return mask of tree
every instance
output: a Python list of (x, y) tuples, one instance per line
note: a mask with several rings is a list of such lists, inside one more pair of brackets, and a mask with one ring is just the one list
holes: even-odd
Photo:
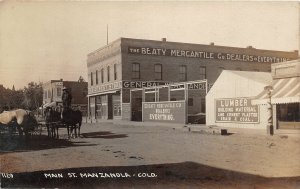
[(36, 110), (37, 109), (42, 105), (43, 95), (42, 83), (36, 84), (38, 83), (32, 82), (30, 82), (27, 87), (24, 87), (23, 93), (24, 99), (22, 104), (26, 107), (26, 109), (32, 110)]
[(0, 112), (2, 112), (4, 110), (8, 110), (18, 108), (22, 108), (23, 97), (23, 93), (22, 90), (12, 90), (8, 88), (4, 88), (3, 85), (0, 85)]

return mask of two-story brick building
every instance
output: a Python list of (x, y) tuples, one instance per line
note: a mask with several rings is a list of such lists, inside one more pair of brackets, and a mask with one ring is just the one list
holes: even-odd
[[(109, 44), (88, 54), (87, 58), (88, 76), (88, 99), (89, 115), (95, 119), (139, 119), (131, 114), (136, 113), (141, 114), (141, 102), (143, 98), (141, 92), (129, 92), (135, 88), (149, 87), (174, 82), (180, 82), (206, 79), (211, 87), (223, 70), (235, 70), (265, 72), (271, 72), (271, 64), (295, 59), (299, 56), (297, 51), (289, 52), (265, 50), (256, 49), (250, 46), (246, 48), (241, 48), (221, 46), (217, 46), (212, 43), (208, 45), (173, 42), (167, 42), (164, 37), (162, 41), (121, 38)], [(189, 113), (194, 114), (201, 112), (205, 112), (205, 88), (189, 93)], [(174, 94), (170, 101), (179, 100), (181, 94)], [(150, 99), (144, 98), (145, 101), (150, 101), (155, 98), (150, 95)], [(159, 99), (162, 101), (167, 99)]]

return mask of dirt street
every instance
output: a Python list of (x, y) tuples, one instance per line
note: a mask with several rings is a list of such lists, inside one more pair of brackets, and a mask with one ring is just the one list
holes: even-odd
[(51, 139), (47, 137), (44, 129), (42, 136), (33, 136), (27, 141), (19, 140), (16, 135), (12, 140), (2, 136), (0, 145), (1, 149), (0, 155), (1, 161), (1, 187), (37, 187), (60, 188), (81, 188), (87, 186), (91, 188), (295, 188), (300, 189), (300, 137), (277, 135), (272, 136), (249, 134), (234, 134), (225, 136), (195, 132), (190, 132), (185, 128), (162, 126), (117, 125), (110, 123), (84, 124), (81, 129), (81, 138), (67, 140), (66, 129), (60, 129), (60, 139)]

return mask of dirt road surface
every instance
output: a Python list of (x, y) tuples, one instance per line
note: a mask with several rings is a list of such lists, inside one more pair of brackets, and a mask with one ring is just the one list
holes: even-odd
[(96, 124), (84, 124), (81, 129), (81, 137), (68, 140), (65, 129), (60, 129), (60, 139), (47, 138), (45, 130), (41, 136), (32, 136), (27, 142), (15, 136), (11, 139), (2, 136), (0, 145), (1, 184), (1, 188), (39, 188), (43, 187), (52, 188), (80, 188), (84, 187), (95, 188), (257, 188), (291, 188), (300, 189), (300, 137), (294, 136), (276, 135), (272, 136), (249, 134), (234, 134), (225, 136), (195, 132), (189, 132), (184, 128), (157, 125), (152, 126), (132, 125), (118, 125), (110, 123), (100, 123)]

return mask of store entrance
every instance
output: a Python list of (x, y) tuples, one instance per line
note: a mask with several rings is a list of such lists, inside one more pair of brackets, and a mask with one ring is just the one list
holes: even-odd
[(287, 104), (278, 104), (276, 108), (277, 109), (277, 113), (278, 129), (300, 129), (300, 103), (291, 103)]
[(131, 115), (131, 120), (134, 121), (142, 121), (142, 90), (137, 90), (139, 91), (131, 91), (131, 108), (132, 106)]

